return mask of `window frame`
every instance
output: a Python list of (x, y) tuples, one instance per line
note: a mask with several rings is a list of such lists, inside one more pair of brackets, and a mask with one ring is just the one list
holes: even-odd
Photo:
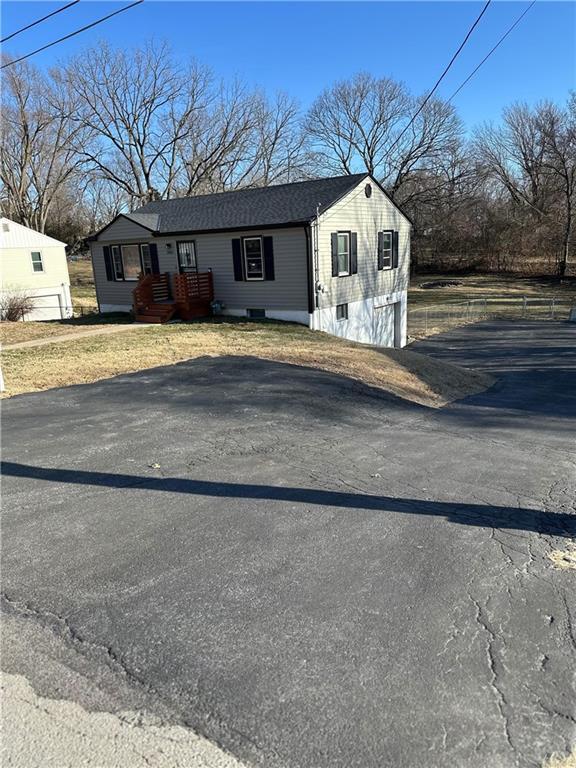
[(348, 302), (344, 302), (346, 303), (337, 304), (335, 309), (336, 315), (336, 321), (341, 322), (349, 319), (348, 310)]
[[(140, 247), (141, 243), (124, 243), (119, 246), (122, 260), (123, 276), (124, 274), (123, 281), (128, 282), (137, 282), (140, 276), (143, 272), (142, 263), (142, 259)], [(140, 271), (138, 276), (134, 277), (126, 277), (126, 270), (125, 266), (123, 249), (126, 247), (132, 247), (135, 246), (138, 248), (138, 254), (140, 265)]]
[[(389, 249), (382, 248), (382, 266), (380, 271), (387, 271), (393, 269), (393, 265), (394, 257), (393, 259), (394, 245), (394, 230), (382, 230), (383, 239), (384, 241), (384, 236), (388, 235), (390, 239), (390, 245)], [(384, 255), (386, 251), (389, 251), (389, 266), (384, 263), (385, 259)]]
[[(110, 251), (110, 257), (114, 282), (137, 282), (141, 275), (153, 274), (150, 250), (150, 243), (115, 243), (109, 245)], [(125, 269), (124, 258), (122, 248), (137, 246), (140, 265), (140, 271), (138, 277), (125, 277)], [(148, 259), (150, 267), (150, 272), (146, 271), (144, 264), (145, 264), (143, 253), (144, 246), (148, 249)]]
[[(40, 274), (45, 273), (45, 269), (44, 264), (42, 250), (31, 250), (30, 252), (32, 272), (34, 274)], [(40, 258), (39, 262), (34, 262), (33, 255), (37, 253)], [(40, 269), (35, 269), (35, 264), (40, 263)]]
[[(263, 236), (248, 236), (242, 238), (242, 248), (243, 262), (244, 276), (246, 281), (254, 282), (259, 281), (266, 281), (265, 269), (263, 241)], [(250, 277), (248, 271), (248, 259), (246, 251), (246, 242), (257, 240), (260, 244), (261, 275), (260, 277)]]
[[(338, 268), (338, 273), (337, 277), (350, 276), (351, 274), (351, 231), (337, 231), (337, 250), (336, 257)], [(339, 264), (340, 253), (339, 246), (339, 240), (341, 236), (345, 236), (347, 239), (347, 271), (340, 271)]]
[(187, 267), (198, 271), (198, 265), (196, 244), (196, 240), (187, 240), (185, 241), (176, 241), (176, 253), (178, 269), (180, 274), (182, 274), (182, 265), (180, 261), (180, 245), (188, 245), (192, 246), (192, 251), (194, 263), (194, 267)]

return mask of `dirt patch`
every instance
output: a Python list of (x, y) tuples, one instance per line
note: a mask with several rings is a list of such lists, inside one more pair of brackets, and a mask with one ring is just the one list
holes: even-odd
[(547, 555), (557, 569), (564, 570), (576, 570), (576, 542), (568, 543), (566, 550), (554, 550)]
[(576, 768), (576, 751), (566, 756), (553, 755), (543, 764), (542, 768)]
[(99, 335), (42, 346), (6, 351), (3, 356), (4, 374), (8, 395), (88, 382), (207, 355), (243, 355), (314, 368), (347, 376), (411, 401), (434, 407), (485, 389), (493, 383), (492, 377), (441, 362), (408, 350), (374, 349), (288, 324), (271, 323), (207, 322), (141, 328), (110, 336)]

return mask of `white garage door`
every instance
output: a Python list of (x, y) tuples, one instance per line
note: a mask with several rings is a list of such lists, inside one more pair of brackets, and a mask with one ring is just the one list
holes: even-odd
[(47, 320), (61, 319), (63, 315), (60, 304), (59, 298), (59, 294), (33, 296), (34, 306), (34, 310), (26, 316), (26, 320), (40, 321)]

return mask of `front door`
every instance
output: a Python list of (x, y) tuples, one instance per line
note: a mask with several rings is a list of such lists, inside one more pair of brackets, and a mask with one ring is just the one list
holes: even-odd
[(179, 271), (181, 273), (197, 272), (197, 265), (195, 243), (194, 241), (188, 241), (182, 242), (183, 241), (177, 243), (177, 248)]

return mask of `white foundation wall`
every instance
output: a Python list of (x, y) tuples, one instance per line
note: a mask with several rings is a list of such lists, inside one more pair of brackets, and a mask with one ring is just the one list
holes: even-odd
[(128, 304), (108, 304), (104, 303), (100, 305), (100, 312), (102, 313), (123, 312), (128, 313), (132, 311), (132, 305)]
[(401, 291), (356, 301), (348, 302), (348, 319), (338, 320), (336, 316), (336, 305), (317, 309), (312, 315), (310, 327), (346, 339), (372, 345), (386, 347), (402, 347), (406, 345), (407, 335), (407, 295), (405, 291)]
[[(307, 311), (291, 310), (278, 310), (265, 308), (266, 315), (266, 319), (271, 319), (302, 324), (310, 327), (310, 315)], [(224, 308), (222, 312), (223, 317), (227, 315), (237, 317), (248, 317), (247, 309)]]

